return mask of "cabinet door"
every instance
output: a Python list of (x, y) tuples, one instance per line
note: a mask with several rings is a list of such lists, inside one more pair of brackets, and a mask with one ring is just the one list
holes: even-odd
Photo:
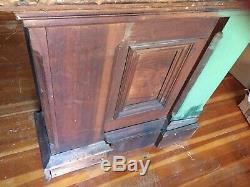
[(181, 19), (154, 20), (135, 23), (128, 25), (125, 33), (126, 39), (122, 41), (116, 50), (115, 62), (113, 67), (111, 87), (107, 108), (105, 124), (105, 130), (108, 131), (161, 118), (166, 117), (169, 113), (188, 76), (197, 62), (198, 58), (201, 54), (203, 49), (217, 22), (217, 18), (183, 18)]

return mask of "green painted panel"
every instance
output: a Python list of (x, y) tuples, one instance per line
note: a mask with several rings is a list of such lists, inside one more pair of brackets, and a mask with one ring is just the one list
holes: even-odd
[(250, 41), (250, 15), (235, 15), (231, 17), (223, 30), (223, 38), (219, 42), (209, 59), (208, 63), (203, 70), (182, 104), (177, 113), (172, 115), (172, 120), (178, 120), (198, 116), (203, 109), (204, 106), (210, 97), (223, 79), (236, 61), (246, 47)]

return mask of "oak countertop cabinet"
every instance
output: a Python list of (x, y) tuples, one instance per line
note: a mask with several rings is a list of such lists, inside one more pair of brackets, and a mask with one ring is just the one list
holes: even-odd
[(133, 19), (129, 16), (106, 17), (100, 18), (84, 18), (60, 19), (24, 20), (27, 35), (30, 42), (30, 50), (33, 57), (33, 61), (41, 104), (49, 140), (51, 153), (53, 155), (76, 148), (87, 146), (104, 140), (104, 134), (135, 125), (164, 118), (168, 116), (187, 78), (191, 72), (208, 41), (219, 20), (219, 17), (165, 17), (154, 15), (156, 16), (138, 16)]

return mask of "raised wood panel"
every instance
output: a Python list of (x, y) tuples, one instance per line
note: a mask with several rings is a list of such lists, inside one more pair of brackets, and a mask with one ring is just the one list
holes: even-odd
[(136, 115), (136, 114), (152, 110), (162, 110), (167, 100), (169, 94), (173, 88), (176, 79), (193, 45), (194, 41), (162, 41), (158, 42), (150, 43), (133, 44), (128, 47), (128, 51), (119, 93), (114, 119), (130, 115)]
[(105, 132), (149, 121), (165, 118), (169, 115), (174, 104), (187, 78), (190, 74), (194, 66), (198, 63), (198, 59), (202, 54), (210, 36), (218, 22), (219, 18), (213, 17), (190, 17), (180, 18), (170, 19), (159, 18), (156, 22), (154, 19), (150, 20), (146, 19), (143, 21), (136, 21), (132, 23), (126, 23), (125, 34), (123, 39), (120, 44), (116, 49), (116, 54), (114, 57), (114, 63), (112, 71), (112, 80), (110, 84), (110, 89), (105, 118), (104, 130)]
[[(136, 85), (136, 76), (135, 76), (137, 68), (142, 66), (131, 68), (135, 72), (127, 71), (128, 67), (125, 62), (131, 63), (130, 59), (131, 51), (131, 46), (143, 46), (146, 44), (124, 44), (117, 53), (117, 60), (114, 64), (114, 69), (119, 70), (122, 75), (120, 79), (116, 74), (116, 79), (113, 78), (110, 93), (109, 103), (107, 105), (107, 110), (104, 129), (108, 131), (149, 121), (167, 117), (181, 89), (184, 84), (187, 77), (192, 70), (192, 67), (197, 63), (197, 59), (202, 51), (208, 39), (187, 39), (185, 40), (179, 40), (161, 41), (158, 43), (163, 51), (169, 51), (162, 56), (170, 57), (171, 51), (175, 51), (175, 55), (173, 59), (168, 59), (162, 64), (167, 64), (165, 71), (164, 78), (163, 82), (156, 83), (161, 86), (159, 92), (156, 85), (157, 94), (155, 98), (144, 98), (145, 100), (141, 102), (127, 103), (127, 102), (132, 84)], [(152, 50), (144, 49), (149, 54), (157, 48), (154, 41), (147, 44), (149, 44)], [(162, 75), (156, 68), (155, 71), (155, 78), (160, 80)], [(150, 83), (145, 85), (145, 90), (149, 93), (151, 93)], [(134, 93), (136, 91), (139, 97), (144, 96), (142, 92), (134, 88)], [(143, 80), (139, 79), (141, 81), (150, 81), (146, 76)], [(133, 59), (134, 64), (138, 64), (138, 59)], [(151, 59), (148, 56), (147, 59)], [(157, 62), (151, 62), (156, 64)], [(146, 85), (150, 85), (148, 88)], [(152, 54), (155, 55), (154, 51)]]
[(165, 117), (168, 115), (180, 91), (197, 60), (214, 28), (218, 22), (218, 18), (214, 17), (207, 18), (203, 17), (192, 18), (186, 17), (187, 18), (165, 19), (161, 18), (156, 21), (154, 20), (136, 21), (132, 23), (126, 24), (125, 36), (123, 40), (116, 50), (117, 51), (112, 73), (112, 79), (106, 113), (105, 120), (105, 131), (108, 131)]
[[(134, 52), (137, 57), (136, 65), (132, 81), (127, 97), (125, 105), (138, 104), (136, 103), (146, 102), (150, 100), (156, 100), (166, 76), (172, 63), (174, 60), (177, 52), (176, 49), (172, 49), (171, 47), (159, 47), (161, 48), (135, 49), (134, 48)], [(131, 49), (133, 50), (133, 46)]]

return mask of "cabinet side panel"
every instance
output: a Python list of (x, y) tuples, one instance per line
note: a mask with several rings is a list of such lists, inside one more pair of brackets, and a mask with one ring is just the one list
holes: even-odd
[(35, 74), (37, 84), (38, 92), (41, 104), (47, 131), (48, 132), (49, 140), (50, 143), (53, 144), (51, 152), (55, 152), (54, 151), (53, 149), (57, 149), (59, 145), (58, 144), (58, 140), (56, 123), (54, 105), (53, 92), (52, 88), (51, 75), (49, 61), (47, 41), (45, 28), (29, 28), (28, 31), (27, 30), (31, 46), (30, 49), (31, 50), (32, 60), (34, 66)]
[(62, 151), (94, 143), (103, 139), (103, 127), (102, 123), (97, 123), (98, 103), (101, 91), (102, 73), (104, 65), (104, 61), (106, 56), (106, 40), (108, 32), (108, 27), (104, 25), (93, 25), (91, 26), (75, 26), (53, 27), (47, 28), (47, 32), (52, 78), (54, 94), (56, 114), (56, 118), (58, 126), (59, 141), (60, 147), (59, 151)]

